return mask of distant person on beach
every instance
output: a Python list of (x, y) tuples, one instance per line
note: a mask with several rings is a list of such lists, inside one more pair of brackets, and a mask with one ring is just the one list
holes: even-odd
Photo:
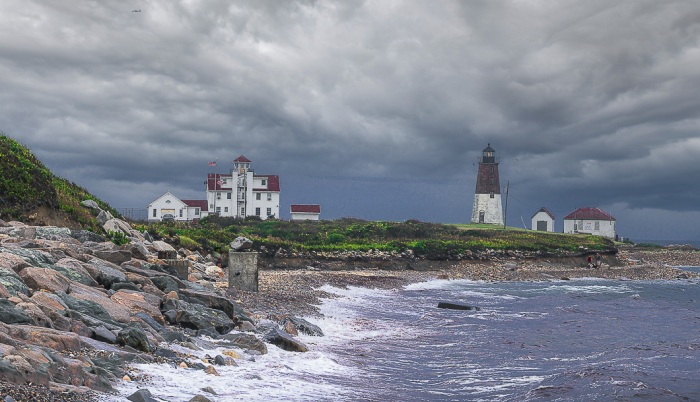
[(587, 258), (588, 268), (592, 268), (592, 258), (589, 254)]
[(601, 266), (602, 262), (600, 253), (597, 253), (596, 256), (596, 266), (597, 268), (601, 268)]

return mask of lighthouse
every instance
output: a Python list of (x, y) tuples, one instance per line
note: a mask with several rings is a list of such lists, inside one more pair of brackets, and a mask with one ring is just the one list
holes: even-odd
[(473, 223), (484, 223), (500, 225), (504, 224), (499, 180), (498, 163), (495, 156), (495, 151), (489, 144), (483, 151), (479, 162), (471, 221)]

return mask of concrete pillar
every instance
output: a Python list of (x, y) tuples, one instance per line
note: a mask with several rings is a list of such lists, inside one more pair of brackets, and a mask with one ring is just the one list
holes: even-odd
[(229, 280), (228, 284), (229, 288), (234, 287), (239, 290), (258, 292), (258, 252), (245, 252), (229, 251), (229, 259), (228, 270)]

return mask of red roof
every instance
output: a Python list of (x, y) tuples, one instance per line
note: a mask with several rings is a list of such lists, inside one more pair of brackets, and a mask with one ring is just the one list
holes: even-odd
[(566, 220), (599, 220), (616, 221), (616, 219), (606, 212), (598, 208), (592, 207), (582, 207), (573, 212), (565, 217), (563, 218)]
[(319, 213), (319, 215), (321, 211), (320, 209), (320, 205), (316, 204), (291, 204), (290, 209), (291, 213)]
[(547, 208), (543, 207), (535, 213), (531, 218), (535, 218), (533, 217), (539, 213), (539, 212), (543, 212), (547, 214), (552, 220), (554, 220), (556, 219), (553, 214), (549, 211), (548, 210)]
[(275, 175), (257, 175), (257, 174), (253, 177), (262, 178), (262, 177), (267, 178), (267, 188), (254, 188), (253, 191), (259, 191), (280, 192), (280, 183), (279, 176)]
[(233, 162), (238, 162), (251, 163), (252, 161), (245, 157), (246, 156), (241, 155), (240, 156), (233, 160)]
[(183, 204), (184, 203), (189, 207), (201, 208), (199, 209), (202, 211), (208, 211), (208, 204), (206, 200), (182, 200)]

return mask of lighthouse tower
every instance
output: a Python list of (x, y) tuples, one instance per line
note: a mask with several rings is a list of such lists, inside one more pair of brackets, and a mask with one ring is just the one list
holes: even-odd
[(479, 165), (471, 221), (473, 223), (484, 223), (504, 225), (500, 189), (498, 167), (498, 162), (496, 162), (495, 151), (489, 144), (483, 151), (482, 156), (479, 161)]

